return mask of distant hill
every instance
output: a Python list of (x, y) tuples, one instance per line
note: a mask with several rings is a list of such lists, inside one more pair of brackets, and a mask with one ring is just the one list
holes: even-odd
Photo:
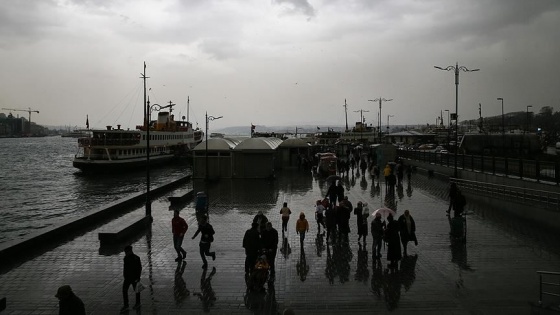
[[(310, 133), (315, 133), (319, 131), (326, 131), (330, 128), (331, 130), (338, 131), (344, 131), (345, 128), (341, 126), (321, 126), (323, 125), (315, 126), (306, 125), (304, 126), (297, 126), (297, 134)], [(226, 135), (231, 135), (250, 136), (250, 126), (233, 126), (220, 129), (212, 130), (210, 132), (222, 133)], [(264, 132), (287, 133), (296, 133), (296, 126), (273, 126), (255, 125), (255, 132)]]

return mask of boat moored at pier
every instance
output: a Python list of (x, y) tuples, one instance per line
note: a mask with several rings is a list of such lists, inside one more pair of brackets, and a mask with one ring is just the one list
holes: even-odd
[[(109, 126), (105, 129), (89, 130), (87, 137), (78, 138), (79, 153), (74, 156), (73, 166), (86, 173), (102, 173), (128, 170), (145, 166), (147, 161), (147, 150), (150, 150), (149, 163), (154, 165), (168, 163), (178, 157), (183, 156), (201, 142), (204, 134), (202, 130), (193, 130), (191, 122), (185, 121), (174, 121), (174, 115), (170, 112), (159, 112), (157, 120), (145, 125), (136, 126), (136, 130), (124, 130), (118, 125), (116, 129)], [(147, 145), (148, 141), (147, 136), (149, 132), (149, 149)]]

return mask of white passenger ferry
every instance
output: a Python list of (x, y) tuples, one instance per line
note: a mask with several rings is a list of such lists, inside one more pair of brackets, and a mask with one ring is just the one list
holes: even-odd
[(150, 165), (165, 163), (192, 150), (203, 138), (203, 131), (198, 129), (193, 130), (191, 122), (185, 121), (175, 121), (171, 112), (159, 112), (157, 120), (149, 122), (148, 127), (144, 125), (136, 126), (136, 130), (123, 130), (118, 124), (116, 129), (109, 126), (104, 130), (88, 130), (89, 135), (78, 139), (79, 151), (74, 158), (73, 166), (85, 172), (92, 173), (102, 173), (126, 170), (145, 166), (147, 161), (147, 149), (150, 153), (149, 161)]

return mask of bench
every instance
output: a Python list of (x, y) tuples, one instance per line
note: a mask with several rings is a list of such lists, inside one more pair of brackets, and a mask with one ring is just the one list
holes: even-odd
[(169, 202), (170, 200), (171, 205), (182, 203), (192, 199), (194, 195), (194, 190), (191, 190), (186, 193), (182, 195), (178, 196), (172, 196), (168, 197)]
[(138, 232), (143, 230), (150, 225), (153, 219), (150, 217), (143, 217), (143, 218), (120, 230), (116, 232), (102, 232), (98, 233), (98, 237), (102, 246), (106, 245), (110, 245), (122, 242), (139, 233)]

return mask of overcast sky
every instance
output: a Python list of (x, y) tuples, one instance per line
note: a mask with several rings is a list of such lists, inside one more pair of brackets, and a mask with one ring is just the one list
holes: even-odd
[[(174, 101), (177, 115), (187, 115), (187, 95), (190, 99), (190, 120), (204, 129), (204, 114), (224, 117), (211, 123), (211, 129), (254, 124), (270, 126), (281, 125), (345, 125), (344, 103), (347, 99), (349, 126), (359, 121), (361, 109), (367, 123), (377, 125), (380, 104), (367, 99), (385, 98), (394, 100), (382, 104), (382, 119), (385, 126), (389, 114), (391, 124), (433, 124), (444, 109), (455, 112), (454, 72), (438, 70), (433, 66), (464, 66), (479, 72), (460, 72), (459, 115), (461, 120), (477, 118), (479, 102), (484, 116), (501, 115), (501, 103), (495, 98), (503, 96), (505, 112), (526, 111), (528, 104), (536, 114), (545, 105), (560, 111), (560, 0), (385, 0), (197, 0), (124, 1), (120, 0), (15, 0), (0, 2), (0, 107), (40, 110), (32, 115), (32, 121), (45, 125), (85, 126), (86, 114), (92, 127), (120, 124), (131, 128), (142, 122), (143, 109), (141, 72), (146, 61), (150, 102), (161, 104)], [(26, 116), (27, 112), (12, 112)], [(442, 113), (447, 124), (447, 112)]]

